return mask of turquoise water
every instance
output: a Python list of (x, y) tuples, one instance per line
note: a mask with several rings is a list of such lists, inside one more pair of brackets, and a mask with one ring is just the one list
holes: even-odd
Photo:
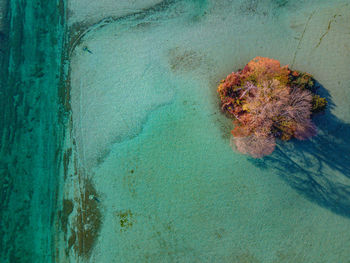
[[(71, 40), (66, 50), (70, 54), (66, 88), (70, 90), (62, 124), (59, 117), (58, 79), (51, 93), (46, 94), (55, 104), (39, 98), (38, 108), (42, 109), (41, 126), (35, 127), (33, 140), (39, 145), (51, 145), (46, 152), (53, 153), (63, 147), (60, 159), (53, 157), (46, 163), (51, 172), (37, 167), (35, 181), (42, 187), (34, 188), (30, 183), (34, 176), (23, 182), (19, 172), (9, 173), (8, 178), (16, 178), (9, 191), (19, 187), (24, 194), (33, 189), (32, 201), (14, 217), (15, 207), (24, 203), (7, 193), (13, 205), (2, 208), (1, 218), (18, 222), (25, 216), (44, 218), (41, 224), (34, 220), (23, 223), (22, 229), (1, 228), (6, 235), (2, 239), (5, 263), (12, 255), (13, 262), (36, 256), (38, 262), (51, 262), (46, 251), (52, 251), (56, 262), (316, 262), (349, 262), (350, 228), (350, 154), (349, 150), (350, 114), (349, 35), (350, 5), (349, 0), (329, 1), (275, 0), (253, 1), (147, 1), (130, 6), (123, 2), (105, 1), (98, 12), (97, 2), (92, 7), (81, 0), (69, 0), (67, 14)], [(216, 90), (217, 83), (228, 74), (242, 67), (255, 56), (272, 57), (293, 68), (313, 74), (319, 82), (321, 94), (330, 102), (326, 113), (317, 117), (318, 135), (309, 141), (280, 143), (273, 155), (257, 160), (233, 151), (230, 144), (231, 121), (221, 115)], [(24, 158), (15, 143), (11, 146), (17, 154), (6, 154), (10, 160)], [(52, 198), (46, 198), (42, 206), (37, 206), (39, 197), (48, 190)], [(63, 55), (61, 49), (51, 44), (51, 53)], [(49, 71), (58, 74), (60, 62)], [(19, 131), (20, 137), (29, 140), (25, 132)], [(12, 169), (21, 169), (22, 165), (15, 164)], [(88, 20), (85, 14), (95, 13)], [(27, 241), (38, 240), (35, 246)], [(44, 220), (50, 213), (52, 221)], [(22, 162), (32, 169), (33, 165)], [(38, 87), (46, 84), (39, 82)]]
[[(0, 47), (1, 51), (0, 126), (1, 145), (0, 150), (0, 262), (53, 262), (56, 251), (55, 239), (59, 189), (63, 181), (58, 174), (60, 166), (59, 155), (64, 132), (62, 120), (59, 114), (62, 108), (59, 103), (58, 91), (61, 74), (61, 63), (65, 22), (59, 7), (60, 1), (8, 1), (8, 11), (2, 14)], [(0, 2), (2, 7), (7, 3)], [(0, 10), (5, 12), (4, 8)]]

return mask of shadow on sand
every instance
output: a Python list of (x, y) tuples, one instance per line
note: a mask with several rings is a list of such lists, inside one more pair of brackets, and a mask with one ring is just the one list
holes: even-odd
[(307, 141), (299, 141), (295, 140), (286, 143), (282, 142), (280, 143), (273, 154), (262, 159), (250, 159), (251, 162), (262, 169), (276, 169), (278, 173), (284, 180), (301, 194), (311, 201), (334, 212), (343, 216), (350, 217), (350, 125), (343, 122), (330, 112), (334, 107), (330, 94), (319, 84), (318, 93), (322, 96), (327, 98), (328, 106), (325, 113), (317, 116), (313, 119), (318, 129), (318, 135)]

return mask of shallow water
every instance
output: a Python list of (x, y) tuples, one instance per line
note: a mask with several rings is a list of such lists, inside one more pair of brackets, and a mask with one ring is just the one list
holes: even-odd
[[(102, 221), (99, 234), (87, 261), (92, 262), (347, 262), (349, 255), (349, 191), (348, 145), (349, 119), (349, 68), (348, 41), (349, 1), (338, 1), (331, 5), (324, 1), (234, 1), (175, 1), (164, 7), (110, 22), (102, 27), (96, 26), (84, 36), (71, 55), (73, 128), (77, 146), (77, 157), (84, 168), (86, 175), (94, 184), (99, 196)], [(230, 122), (221, 115), (215, 93), (216, 83), (230, 72), (244, 66), (249, 60), (258, 55), (279, 59), (281, 63), (313, 74), (322, 86), (321, 90), (332, 103), (328, 113), (318, 117), (319, 135), (309, 142), (281, 143), (274, 154), (261, 160), (255, 160), (231, 151), (229, 139)]]
[[(128, 6), (126, 2), (105, 1), (103, 8), (87, 18), (94, 8), (82, 0), (69, 0), (67, 23), (70, 27), (72, 40), (69, 49), (69, 102), (65, 116), (66, 134), (62, 158), (53, 162), (62, 166), (57, 179), (57, 208), (52, 208), (57, 214), (56, 228), (42, 228), (55, 233), (56, 262), (328, 262), (348, 262), (350, 239), (350, 170), (349, 166), (350, 98), (350, 66), (349, 39), (350, 2), (346, 0), (332, 1), (274, 0), (254, 1), (147, 1)], [(264, 56), (277, 59), (293, 68), (311, 73), (319, 81), (320, 91), (330, 102), (327, 112), (316, 117), (319, 134), (310, 141), (281, 143), (272, 155), (258, 160), (233, 152), (230, 145), (231, 122), (220, 113), (216, 89), (218, 82), (232, 71), (241, 68), (255, 56)]]

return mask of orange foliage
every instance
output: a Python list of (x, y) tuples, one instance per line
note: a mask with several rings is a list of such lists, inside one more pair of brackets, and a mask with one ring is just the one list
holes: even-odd
[(244, 69), (244, 72), (247, 72), (248, 75), (252, 75), (257, 78), (257, 82), (263, 82), (261, 81), (271, 80), (274, 78), (278, 78), (278, 79), (282, 84), (286, 84), (288, 81), (288, 76), (290, 72), (288, 68), (288, 65), (281, 67), (280, 62), (277, 60), (272, 59), (263, 57), (256, 57), (247, 64)]
[(233, 136), (233, 143), (238, 151), (248, 154), (256, 158), (260, 158), (273, 152), (276, 142), (276, 138), (284, 140), (288, 140), (292, 138), (302, 139), (306, 139), (316, 134), (316, 129), (311, 120), (312, 101), (314, 86), (314, 81), (311, 74), (288, 70), (288, 66), (281, 67), (279, 60), (261, 57), (256, 57), (247, 64), (244, 69), (230, 74), (222, 81), (218, 87), (218, 91), (222, 104), (222, 110), (234, 119), (235, 128), (231, 132)]

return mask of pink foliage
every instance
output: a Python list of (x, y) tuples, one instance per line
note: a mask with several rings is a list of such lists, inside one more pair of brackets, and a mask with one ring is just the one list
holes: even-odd
[(303, 140), (308, 139), (316, 135), (317, 131), (315, 124), (309, 119), (303, 123), (299, 123), (296, 125), (296, 129), (294, 133), (294, 137), (300, 140)]
[(259, 158), (272, 153), (275, 147), (275, 139), (271, 131), (276, 122), (277, 117), (282, 118), (283, 121), (293, 123), (294, 137), (298, 139), (306, 139), (316, 134), (316, 129), (310, 119), (311, 113), (311, 107), (312, 95), (309, 91), (296, 88), (292, 89), (287, 87), (280, 88), (280, 82), (276, 80), (264, 81), (261, 87), (258, 88), (252, 84), (248, 82), (245, 87), (245, 91), (241, 94), (241, 98), (246, 98), (245, 102), (246, 106), (249, 110), (249, 118), (242, 122), (243, 126), (236, 126), (232, 133), (234, 137), (233, 141), (236, 148), (239, 152), (250, 155), (255, 158)]
[(246, 105), (249, 110), (249, 112), (252, 116), (249, 125), (250, 126), (254, 127), (256, 134), (260, 136), (269, 136), (275, 117), (280, 115), (282, 110), (289, 102), (289, 88), (281, 89), (277, 87), (278, 83), (277, 81), (271, 81), (269, 82), (264, 82), (263, 86), (258, 89), (254, 94), (246, 99)]
[(272, 136), (264, 137), (266, 136), (262, 136), (250, 135), (252, 136), (242, 137), (233, 137), (232, 142), (232, 147), (238, 149), (236, 150), (244, 154), (248, 154), (253, 157), (256, 158), (261, 158), (272, 153), (274, 150), (276, 145), (275, 138)]
[[(316, 128), (311, 119), (314, 94), (299, 83), (303, 83), (302, 75), (297, 72), (288, 70), (288, 66), (281, 67), (280, 62), (271, 58), (256, 57), (247, 64), (244, 69), (230, 74), (222, 81), (218, 88), (222, 105), (222, 110), (228, 114), (228, 116), (234, 119), (235, 128), (231, 132), (233, 136), (232, 142), (235, 149), (242, 153), (251, 155), (252, 157), (259, 158), (274, 152), (277, 138), (284, 140), (288, 140), (294, 137), (301, 140), (309, 138), (316, 134)], [(308, 74), (309, 78), (307, 87), (312, 86), (312, 76)]]

